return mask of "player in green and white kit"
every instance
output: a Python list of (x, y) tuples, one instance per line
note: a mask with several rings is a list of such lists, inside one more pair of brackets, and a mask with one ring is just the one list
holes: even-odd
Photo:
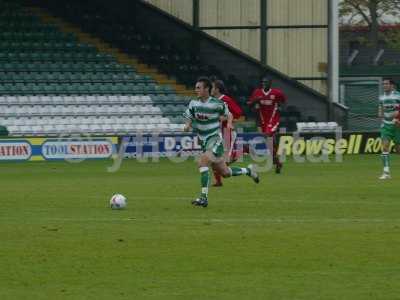
[(228, 120), (228, 122), (232, 122), (233, 117), (231, 116), (225, 103), (218, 99), (210, 96), (211, 88), (211, 82), (206, 76), (198, 79), (195, 88), (198, 98), (197, 100), (192, 100), (184, 114), (187, 121), (185, 125), (185, 131), (192, 129), (198, 135), (202, 150), (198, 163), (201, 180), (201, 190), (200, 197), (192, 202), (193, 205), (207, 207), (208, 205), (208, 192), (210, 177), (209, 168), (210, 166), (224, 177), (238, 176), (243, 175), (248, 175), (258, 184), (259, 178), (252, 165), (250, 165), (246, 168), (234, 167), (227, 167), (224, 157), (224, 145), (221, 132), (221, 127), (220, 122), (223, 120)]
[(391, 79), (383, 79), (383, 85), (384, 95), (380, 96), (379, 103), (379, 115), (382, 119), (381, 132), (382, 146), (382, 150), (383, 174), (378, 178), (383, 179), (391, 179), (390, 171), (389, 160), (390, 145), (392, 140), (396, 145), (396, 149), (397, 153), (400, 153), (400, 129), (397, 125), (395, 119), (400, 102), (400, 94), (395, 88), (395, 82)]

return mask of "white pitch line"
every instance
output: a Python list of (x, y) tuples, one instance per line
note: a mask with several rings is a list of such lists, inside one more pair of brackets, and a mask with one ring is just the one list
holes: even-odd
[[(45, 221), (52, 222), (140, 222), (144, 223), (159, 222), (171, 224), (184, 223), (209, 223), (232, 224), (241, 224), (245, 223), (252, 224), (265, 224), (269, 223), (274, 224), (296, 224), (319, 223), (341, 224), (352, 223), (358, 224), (359, 223), (396, 223), (400, 222), (400, 219), (357, 218), (345, 218), (313, 219), (282, 218), (229, 218), (225, 219), (213, 218), (209, 219), (197, 218), (183, 219), (179, 218), (175, 220), (167, 219), (163, 218), (166, 216), (160, 216), (160, 218), (134, 218), (136, 217), (128, 218), (42, 218), (35, 221), (40, 223)], [(33, 222), (21, 222), (21, 219), (0, 218), (0, 222), (18, 222), (21, 224), (28, 224)]]

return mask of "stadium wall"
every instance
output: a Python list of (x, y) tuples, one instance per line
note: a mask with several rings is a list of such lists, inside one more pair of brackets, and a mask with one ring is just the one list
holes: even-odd
[[(260, 0), (200, 0), (199, 5), (199, 28), (211, 36), (235, 48), (261, 62), (276, 69), (280, 72), (298, 80), (307, 86), (322, 94), (327, 95), (326, 67), (328, 60), (328, 0), (267, 0), (265, 9), (266, 27), (266, 46), (262, 47), (261, 31), (262, 5)], [(145, 1), (189, 24), (196, 26), (193, 22), (193, 1), (186, 1), (184, 6), (181, 0), (145, 0)], [(265, 53), (260, 53), (264, 49)]]
[(193, 25), (193, 1), (183, 0), (144, 0), (147, 2), (155, 6), (177, 18), (191, 25)]
[(328, 60), (328, 0), (298, 0), (294, 1), (286, 0), (267, 0), (267, 7), (268, 36), (267, 47), (267, 64), (273, 67), (319, 92), (325, 95), (327, 94), (326, 68)]
[[(291, 105), (297, 106), (304, 117), (312, 117), (318, 121), (326, 121), (328, 118), (328, 110), (326, 97), (320, 93), (292, 79), (287, 75), (267, 66), (262, 66), (259, 60), (238, 50), (236, 47), (232, 47), (216, 38), (204, 33), (204, 30), (195, 31), (192, 26), (180, 21), (179, 19), (173, 18), (168, 14), (151, 6), (146, 5), (139, 1), (137, 7), (137, 18), (141, 20), (138, 22), (147, 24), (146, 28), (156, 34), (160, 34), (172, 36), (177, 40), (192, 40), (193, 45), (199, 49), (199, 53), (203, 60), (223, 71), (225, 75), (233, 74), (241, 80), (254, 87), (258, 84), (259, 77), (263, 74), (269, 73), (274, 80), (274, 86), (282, 89), (287, 95)], [(343, 107), (335, 105), (334, 108), (335, 121), (344, 125), (346, 117), (346, 111)], [(123, 6), (124, 0), (115, 0)], [(247, 17), (242, 20), (249, 20)]]
[[(259, 28), (237, 28), (238, 26), (245, 27), (260, 26), (259, 0), (206, 0), (199, 2), (199, 27), (205, 32), (211, 36), (239, 50), (253, 58), (259, 60), (261, 59), (260, 46), (260, 40), (261, 32)], [(216, 29), (205, 29), (214, 27)], [(231, 30), (230, 27), (236, 27)]]

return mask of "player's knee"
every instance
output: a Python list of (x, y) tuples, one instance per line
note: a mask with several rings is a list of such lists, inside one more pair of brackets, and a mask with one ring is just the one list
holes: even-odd
[(210, 164), (210, 160), (209, 160), (208, 156), (204, 155), (201, 155), (198, 162), (198, 167), (205, 167), (209, 165)]
[(224, 178), (230, 177), (231, 175), (231, 173), (229, 169), (228, 168), (221, 171), (223, 172), (220, 172), (221, 176)]
[(385, 152), (389, 152), (390, 145), (388, 144), (390, 143), (384, 143), (382, 146), (382, 151)]

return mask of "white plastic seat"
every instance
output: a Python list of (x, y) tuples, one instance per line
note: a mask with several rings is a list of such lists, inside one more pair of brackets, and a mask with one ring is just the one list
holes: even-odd
[(130, 124), (124, 124), (120, 126), (122, 127), (124, 132), (128, 133), (132, 133), (136, 131), (136, 127), (135, 129), (134, 125)]
[(113, 106), (112, 110), (111, 110), (113, 114), (121, 114), (125, 113), (125, 107), (122, 105), (115, 105), (117, 106)]
[(61, 105), (65, 104), (66, 101), (65, 100), (63, 96), (52, 96), (51, 99), (52, 100), (48, 102), (51, 102), (56, 105)]
[(122, 118), (126, 120), (126, 122), (134, 124), (144, 124), (145, 122), (144, 116), (139, 114), (134, 114), (136, 115), (127, 115)]
[(8, 98), (3, 96), (0, 96), (0, 104), (8, 104), (9, 102), (8, 103)]
[(119, 102), (120, 100), (120, 96), (118, 95), (111, 95), (108, 97), (108, 101), (111, 103), (115, 102)]
[(19, 120), (17, 124), (15, 125), (20, 126), (28, 125), (30, 120), (30, 117), (24, 116), (25, 117), (16, 118)]
[[(19, 105), (26, 104), (31, 104), (30, 99), (29, 100), (28, 96), (15, 96), (14, 99), (14, 103), (17, 104), (21, 104)], [(34, 102), (33, 104), (35, 104)]]
[(54, 130), (56, 133), (60, 133), (59, 134), (64, 132), (65, 125), (63, 124), (57, 124), (54, 126)]
[(95, 116), (90, 116), (86, 118), (85, 121), (86, 122), (86, 119), (88, 123), (87, 124), (91, 125), (92, 124), (97, 124), (98, 120), (97, 122), (98, 118)]
[(15, 120), (17, 119), (13, 118), (7, 118), (5, 119), (0, 119), (0, 124), (1, 124), (7, 127), (7, 126), (11, 126), (15, 125)]
[(38, 96), (15, 96), (14, 99), (14, 104), (25, 105), (33, 105), (40, 104), (40, 97)]
[(48, 105), (53, 103), (52, 97), (50, 96), (38, 95), (34, 95), (29, 98), (29, 104), (36, 105)]
[(112, 125), (115, 124), (115, 119), (111, 117), (108, 117), (103, 119), (104, 124)]
[(335, 122), (328, 122), (327, 125), (330, 130), (335, 130), (338, 126), (339, 125)]
[(32, 125), (31, 134), (34, 135), (43, 135), (43, 126), (41, 125), (34, 125), (33, 127)]
[(59, 116), (51, 118), (51, 120), (49, 124), (56, 125), (63, 124), (63, 118), (61, 117), (57, 117)]
[(80, 111), (80, 115), (89, 115), (93, 114), (93, 110), (92, 110), (91, 106), (85, 105), (84, 106), (80, 106), (81, 110)]
[(43, 133), (54, 133), (55, 131), (55, 126), (51, 125), (43, 125), (42, 128)]
[(11, 126), (7, 126), (7, 131), (8, 129), (9, 133), (13, 134), (17, 134), (19, 132), (19, 128), (21, 127), (14, 125), (9, 125)]
[(145, 127), (145, 131), (150, 133), (156, 131), (154, 132), (159, 132), (160, 130), (158, 126), (158, 123), (157, 125), (155, 124), (146, 124)]
[(169, 124), (171, 131), (182, 131), (184, 126), (183, 124)]
[(101, 125), (97, 124), (92, 124), (94, 125), (90, 125), (91, 132), (96, 133), (100, 133), (102, 130)]
[(90, 123), (90, 121), (88, 117), (81, 116), (77, 116), (76, 119), (77, 123), (81, 125), (89, 125)]
[(90, 95), (86, 96), (86, 102), (89, 104), (93, 104), (97, 103), (97, 97), (93, 95)]
[(169, 125), (165, 123), (161, 123), (156, 127), (161, 131), (166, 131), (169, 127)]
[(58, 114), (58, 110), (57, 106), (52, 105), (52, 106), (49, 107), (49, 109), (48, 114), (53, 116), (57, 114)]
[(31, 126), (40, 125), (41, 125), (41, 121), (40, 118), (35, 117), (31, 117), (27, 119), (25, 125)]
[(64, 105), (62, 106), (57, 106), (58, 112), (58, 114), (63, 115), (68, 115), (70, 112), (70, 110), (68, 106)]
[(111, 131), (111, 132), (115, 133), (119, 133), (117, 132), (121, 131), (122, 127), (121, 124), (109, 124)]
[(27, 105), (28, 105), (37, 104), (35, 103), (31, 103), (30, 98), (29, 96), (14, 96), (13, 98), (13, 102), (9, 104)]
[(3, 99), (5, 100), (3, 100), (5, 104), (11, 105), (12, 104), (17, 104), (18, 102), (18, 101), (15, 96), (4, 96)]
[(67, 98), (69, 98), (69, 103), (74, 104), (81, 104), (86, 103), (86, 99), (85, 96), (79, 95), (73, 95)]
[(65, 127), (65, 131), (69, 134), (73, 133), (78, 132), (78, 128), (76, 127), (79, 127), (73, 124), (66, 124)]
[(35, 108), (37, 112), (38, 115), (44, 115), (48, 114), (49, 110), (49, 107), (44, 106), (40, 105), (37, 105)]
[(49, 116), (51, 115), (45, 115), (47, 116), (42, 116), (40, 119), (40, 123), (43, 125), (55, 125), (55, 117)]
[(119, 97), (119, 101), (121, 102), (128, 103), (132, 101), (131, 98), (133, 97), (126, 95), (119, 95), (121, 96), (117, 96)]
[(20, 127), (20, 132), (24, 134), (32, 134), (32, 128), (31, 126), (23, 125), (21, 126)]
[(35, 105), (31, 106), (28, 106), (24, 105), (17, 108), (18, 114), (27, 115), (37, 115), (39, 112), (39, 107)]
[(81, 113), (81, 106), (76, 105), (72, 105), (70, 106), (71, 112), (74, 115), (80, 115)]
[(76, 127), (79, 129), (80, 133), (89, 133), (89, 125), (87, 124), (81, 124)]
[(135, 126), (137, 131), (144, 131), (146, 129), (146, 125), (144, 124), (138, 124)]

